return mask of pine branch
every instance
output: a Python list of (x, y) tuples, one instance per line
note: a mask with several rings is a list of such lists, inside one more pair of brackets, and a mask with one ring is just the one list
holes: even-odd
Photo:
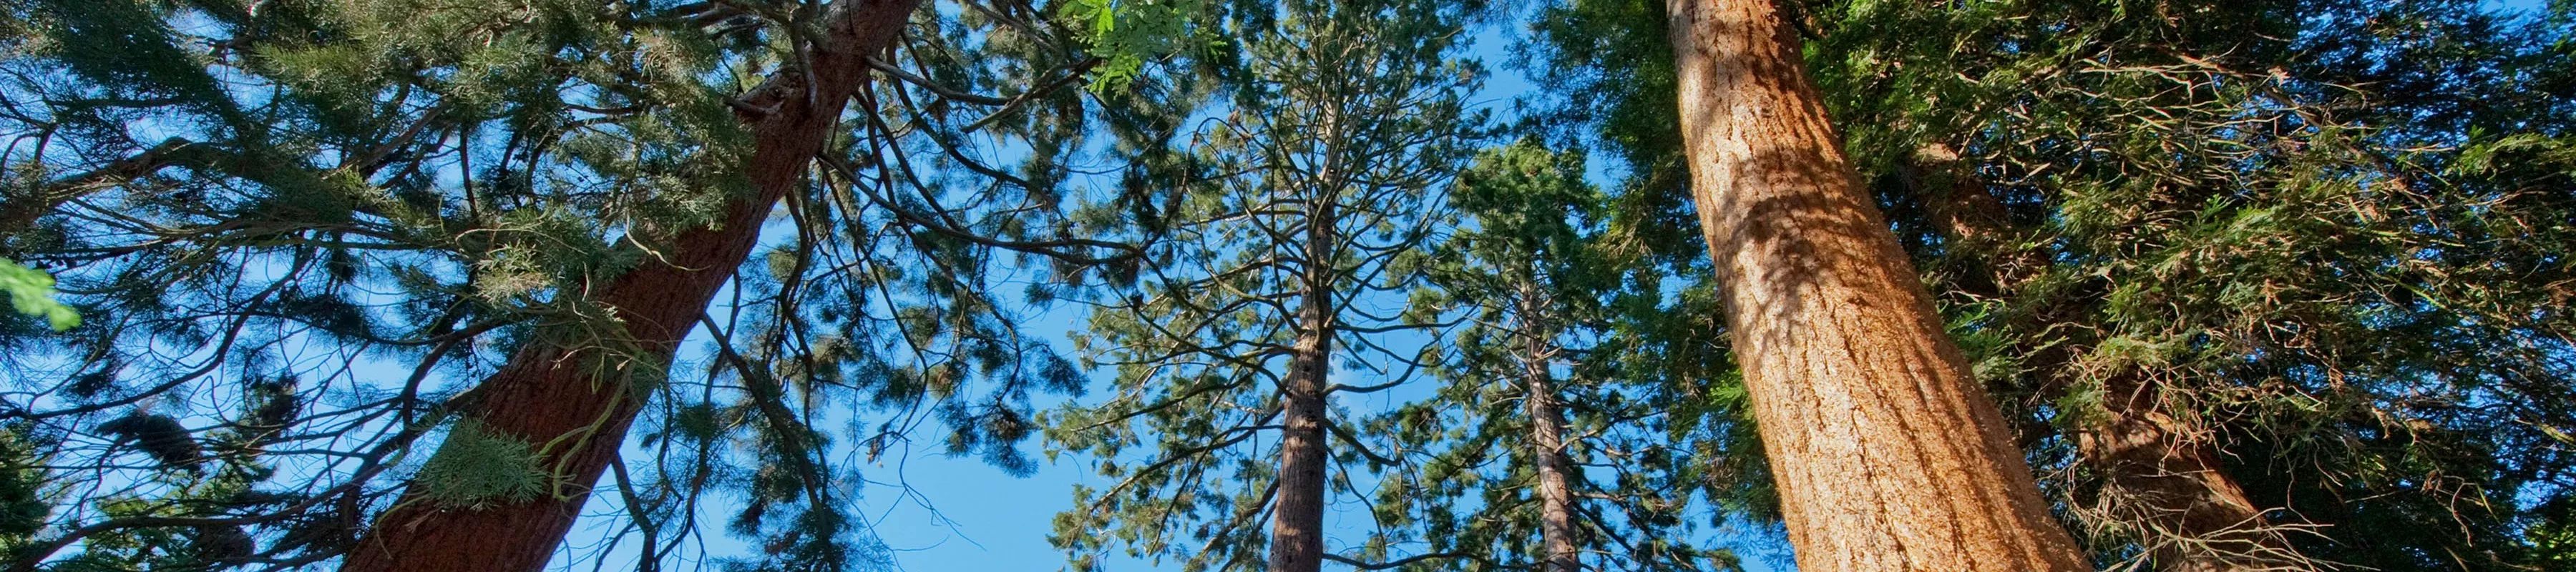
[(1461, 559), (1476, 562), (1490, 569), (1507, 570), (1517, 570), (1525, 567), (1500, 564), (1482, 555), (1468, 552), (1458, 551), (1421, 554), (1391, 561), (1379, 562), (1370, 562), (1351, 558), (1328, 552), (1323, 554), (1324, 559), (1334, 562), (1351, 566), (1361, 570), (1382, 570), (1396, 568), (1420, 562), (1433, 560)]

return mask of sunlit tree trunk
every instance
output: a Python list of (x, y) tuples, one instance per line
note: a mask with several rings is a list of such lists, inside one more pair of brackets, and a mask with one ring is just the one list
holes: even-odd
[(593, 294), (621, 320), (639, 355), (612, 360), (596, 351), (534, 341), (477, 388), (480, 397), (463, 415), (489, 433), (524, 441), (539, 451), (538, 466), (556, 471), (557, 489), (532, 501), (472, 510), (434, 505), (416, 484), (368, 530), (344, 561), (344, 572), (432, 571), (483, 572), (538, 571), (549, 561), (588, 496), (588, 488), (618, 456), (618, 449), (642, 402), (644, 387), (632, 380), (657, 379), (714, 294), (755, 247), (760, 227), (777, 201), (803, 181), (809, 164), (837, 125), (844, 105), (867, 78), (865, 56), (888, 48), (904, 26), (919, 0), (841, 0), (828, 9), (824, 34), (811, 49), (811, 75), (785, 70), (743, 97), (743, 117), (756, 139), (753, 153), (741, 167), (753, 191), (729, 204), (719, 226), (675, 232), (659, 242), (664, 248)]
[(2066, 532), (2050, 517), (2028, 468), (2010, 442), (1997, 406), (1971, 378), (1883, 217), (1860, 186), (1800, 58), (1800, 41), (1779, 18), (1770, 0), (1670, 0), (1667, 5), (1676, 57), (1681, 125), (1694, 198), (1724, 295), (1733, 341), (1780, 493), (1783, 513), (1800, 569), (1808, 572), (2005, 570), (2070, 572), (2088, 569)]

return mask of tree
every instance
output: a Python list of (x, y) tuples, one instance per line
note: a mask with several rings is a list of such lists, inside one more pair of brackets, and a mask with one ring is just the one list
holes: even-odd
[[(1975, 320), (1975, 336), (2017, 344), (2007, 350), (1978, 352), (1980, 357), (2009, 352), (2009, 368), (2055, 378), (2035, 383), (2053, 389), (2034, 391), (2019, 380), (1991, 380), (2010, 408), (2027, 411), (2041, 400), (2067, 411), (2052, 422), (2018, 414), (2017, 440), (2028, 447), (2064, 429), (2066, 440), (2098, 484), (2066, 503), (2092, 545), (2136, 545), (2163, 570), (2293, 569), (2309, 565), (2251, 497), (2220, 463), (2221, 454), (2195, 414), (2168, 409), (2158, 377), (2141, 369), (2103, 365), (2109, 352), (2094, 323), (2062, 301), (2049, 308), (2012, 309)], [(2053, 288), (2040, 282), (2052, 266), (2039, 238), (2015, 224), (2009, 207), (1986, 187), (1977, 162), (1961, 160), (1958, 149), (1976, 134), (1956, 120), (2001, 99), (1909, 71), (1903, 78), (1861, 79), (1867, 72), (1836, 62), (1820, 71), (1846, 121), (1857, 123), (1855, 150), (1897, 139), (1914, 142), (1909, 156), (1864, 156), (1864, 170), (1905, 189), (1891, 203), (1914, 211), (1903, 217), (1930, 230), (1945, 250), (1977, 254), (1935, 261), (1936, 285), (1977, 305)], [(1987, 33), (2039, 39), (2028, 32), (1974, 31), (1995, 15), (1935, 10), (1891, 10), (1854, 4), (1828, 21), (1835, 27), (1892, 26), (1989, 46), (2008, 43)], [(2176, 98), (2128, 91), (2114, 66), (2093, 66), (2075, 81), (2108, 80), (2083, 88), (2138, 95), (2137, 99), (2098, 98), (2084, 115), (2132, 104), (2188, 114), (2209, 104), (2194, 91)], [(2124, 24), (2082, 16), (2083, 6), (2028, 6), (2032, 13), (2087, 23), (2081, 38), (2121, 37)], [(1837, 52), (1879, 49), (1865, 34), (1835, 34), (1817, 43)], [(2155, 51), (2151, 43), (2110, 40), (2095, 61), (2126, 61), (2126, 50)], [(2197, 21), (2262, 29), (2277, 22), (2255, 12)], [(1920, 54), (1935, 42), (1908, 42), (1899, 47), (1909, 60), (1951, 59), (1943, 68), (1955, 70), (1962, 56)], [(2046, 80), (2064, 72), (2042, 68), (2016, 81)], [(2010, 59), (2017, 55), (1996, 49), (1972, 57)], [(1895, 89), (1926, 102), (1890, 102)], [(2150, 67), (2135, 74), (2176, 73), (2176, 68)], [(1977, 62), (1963, 67), (1997, 70), (1997, 62)], [(1920, 240), (1908, 240), (1909, 252), (1925, 252)], [(2064, 57), (2051, 37), (2048, 57)], [(2021, 338), (2007, 332), (2045, 333)]]
[(645, 393), (628, 385), (642, 376), (658, 376), (728, 277), (753, 252), (762, 223), (779, 200), (802, 182), (811, 163), (840, 122), (842, 107), (867, 79), (866, 59), (892, 45), (918, 1), (836, 1), (820, 15), (818, 35), (798, 49), (805, 59), (798, 66), (774, 76), (733, 101), (754, 143), (738, 168), (750, 191), (729, 201), (713, 224), (645, 238), (668, 249), (619, 275), (594, 296), (624, 327), (627, 340), (588, 352), (547, 343), (530, 344), (474, 389), (474, 400), (464, 405), (459, 427), (428, 465), (477, 457), (476, 449), (514, 449), (548, 470), (546, 484), (526, 497), (481, 506), (463, 505), (436, 484), (415, 485), (386, 513), (352, 551), (342, 570), (536, 570), (547, 562), (587, 496), (588, 489), (614, 460)]
[(1670, 6), (1682, 135), (1694, 198), (1724, 296), (1730, 332), (1779, 489), (1784, 515), (1803, 570), (2083, 569), (2072, 541), (2052, 518), (1993, 401), (1969, 376), (1966, 363), (1934, 313), (1930, 299), (1852, 168), (1800, 56), (1801, 41), (1767, 1), (1674, 2)]
[[(1550, 151), (1530, 139), (1482, 152), (1451, 190), (1461, 215), (1459, 228), (1433, 249), (1431, 312), (1462, 315), (1433, 374), (1442, 384), (1433, 394), (1372, 417), (1364, 434), (1383, 435), (1404, 463), (1379, 478), (1375, 519), (1387, 533), (1370, 544), (1425, 543), (1425, 554), (1476, 554), (1422, 561), (1414, 569), (1465, 570), (1499, 567), (1560, 571), (1591, 569), (1733, 569), (1739, 558), (1729, 550), (1696, 548), (1692, 539), (1700, 495), (1723, 508), (1709, 512), (1720, 523), (1758, 510), (1762, 467), (1752, 426), (1738, 421), (1742, 392), (1724, 352), (1708, 342), (1719, 334), (1702, 258), (1656, 256), (1608, 218), (1611, 197), (1584, 181), (1584, 154)], [(1695, 284), (1677, 293), (1664, 290), (1672, 282)]]
[[(2550, 282), (2558, 267), (2509, 253), (2547, 250), (2548, 232), (2503, 221), (2556, 219), (2554, 200), (2510, 193), (2551, 175), (2459, 172), (2464, 142), (2563, 130), (2530, 118), (2565, 75), (2545, 63), (2556, 23), (2506, 17), (2466, 3), (2181, 3), (2165, 6), (2176, 18), (2127, 19), (2113, 3), (2050, 2), (2011, 6), (1925, 8), (1833, 3), (1817, 9), (1819, 75), (1855, 138), (1849, 147), (1896, 211), (1901, 233), (1966, 336), (1978, 340), (1977, 369), (2003, 396), (2047, 481), (2099, 563), (2175, 570), (2306, 569), (2348, 564), (2382, 569), (2511, 569), (2523, 556), (2522, 536), (2497, 527), (2531, 505), (2459, 500), (2552, 488), (2524, 478), (2557, 461), (2498, 451), (2551, 449), (2549, 436), (2530, 432), (2559, 402), (2522, 381), (2559, 368), (2520, 349), (2553, 345), (2543, 294), (2495, 284)], [(2517, 413), (2468, 413), (2480, 401), (2529, 404)], [(2522, 268), (2514, 278), (2474, 278), (2482, 268)], [(2431, 93), (2495, 93), (2474, 103)], [(2431, 391), (2420, 376), (2454, 380)], [(2488, 88), (2431, 88), (2459, 81)]]
[[(2551, 283), (2550, 227), (2504, 221), (2553, 220), (2554, 198), (2500, 190), (2545, 188), (2556, 176), (2546, 141), (2560, 128), (2540, 117), (2567, 76), (2551, 55), (2564, 49), (2564, 11), (2519, 17), (2467, 3), (2168, 3), (2141, 19), (2134, 4), (2097, 2), (1947, 4), (1822, 2), (1791, 4), (1830, 110), (1852, 138), (1847, 147), (1918, 263), (1979, 378), (1992, 387), (2055, 505), (2100, 566), (2180, 567), (2215, 561), (2298, 567), (2301, 558), (2386, 569), (2514, 566), (2526, 537), (2495, 527), (2509, 520), (2551, 522), (2530, 504), (2473, 500), (2548, 494), (2560, 445), (2544, 431), (2559, 399), (2527, 381), (2559, 376), (2527, 349), (2555, 345), (2546, 294), (2509, 285)], [(1667, 43), (1662, 10), (1633, 2), (1574, 2), (1539, 19), (1535, 65), (1565, 90), (1546, 117), (1560, 135), (1605, 147), (1627, 164), (1642, 218), (1684, 214), (1668, 63), (1640, 56)], [(2179, 423), (2159, 439), (2127, 440), (2134, 452), (2202, 450), (2216, 471), (2173, 470), (2196, 455), (2146, 455), (2159, 463), (2110, 462), (2079, 452), (2080, 436), (2115, 419), (2104, 406)], [(2124, 492), (2118, 481), (2154, 485), (2158, 475), (2188, 475), (2165, 483), (2233, 483), (2267, 520), (2175, 518), (2229, 505), (2196, 501), (2229, 495)], [(2521, 171), (2459, 170), (2484, 149), (2525, 144)], [(2114, 377), (2148, 381), (2142, 393), (2099, 392)], [(2269, 292), (2216, 306), (2172, 303)], [(2452, 405), (2517, 402), (2511, 411)], [(2426, 375), (2456, 381), (2429, 394)], [(2509, 277), (2484, 274), (2499, 267), (2531, 271)]]
[[(1189, 569), (1308, 571), (1352, 557), (1324, 552), (1323, 512), (1328, 495), (1351, 486), (1336, 464), (1393, 460), (1365, 448), (1332, 398), (1387, 390), (1408, 380), (1420, 361), (1382, 336), (1426, 327), (1400, 313), (1403, 294), (1420, 285), (1422, 248), (1447, 222), (1440, 190), (1478, 135), (1479, 117), (1466, 111), (1463, 98), (1479, 79), (1476, 66), (1455, 58), (1457, 32), (1473, 7), (1441, 2), (1294, 2), (1280, 5), (1274, 26), (1252, 27), (1221, 73), (1229, 99), (1194, 137), (1206, 153), (1185, 159), (1181, 178), (1148, 183), (1178, 186), (1165, 202), (1103, 206), (1145, 214), (1110, 211), (1157, 237), (1131, 282), (1100, 294), (1091, 328), (1079, 339), (1097, 362), (1117, 368), (1117, 393), (1099, 404), (1070, 407), (1044, 420), (1052, 442), (1102, 459), (1097, 471), (1119, 482), (1103, 490), (1077, 488), (1075, 510), (1058, 515), (1054, 542), (1076, 555), (1075, 567), (1087, 570), (1112, 542), (1124, 541), (1132, 554), (1181, 557)], [(1378, 376), (1365, 383), (1337, 383), (1336, 370)], [(1141, 461), (1124, 454), (1139, 447), (1153, 451)], [(1268, 538), (1254, 532), (1266, 514)], [(1276, 435), (1275, 449), (1259, 439)]]
[[(1084, 265), (1115, 257), (1120, 246), (1055, 236), (1063, 149), (1078, 148), (1084, 94), (1069, 88), (1092, 59), (1070, 29), (1023, 12), (947, 17), (881, 2), (817, 5), (371, 2), (162, 3), (12, 4), (7, 29), (9, 214), (25, 225), (0, 228), (0, 250), (63, 278), (63, 291), (104, 317), (57, 336), (5, 330), (13, 390), (6, 412), (56, 464), (46, 483), (141, 483), (57, 499), (48, 534), (13, 554), (16, 568), (90, 558), (107, 537), (184, 538), (237, 526), (259, 560), (301, 567), (349, 554), (346, 566), (529, 568), (547, 562), (586, 494), (614, 485), (626, 530), (642, 530), (646, 568), (683, 554), (712, 498), (739, 494), (730, 529), (764, 549), (733, 566), (857, 567), (884, 555), (835, 494), (855, 478), (829, 451), (899, 447), (917, 422), (891, 423), (838, 443), (818, 424), (870, 409), (925, 414), (947, 428), (946, 449), (1017, 468), (1031, 392), (1080, 389), (1070, 363), (1018, 334), (1011, 310), (990, 295), (1005, 249)], [(264, 469), (229, 484), (256, 501), (204, 496), (226, 474), (173, 454), (188, 451)], [(1038, 149), (1017, 165), (980, 162), (968, 133)], [(700, 375), (668, 368), (685, 353), (722, 367)], [(136, 558), (188, 549), (188, 543), (140, 542)], [(633, 472), (616, 457), (629, 444), (654, 453)], [(680, 345), (701, 324), (714, 336), (703, 350)], [(840, 112), (855, 97), (867, 113)]]

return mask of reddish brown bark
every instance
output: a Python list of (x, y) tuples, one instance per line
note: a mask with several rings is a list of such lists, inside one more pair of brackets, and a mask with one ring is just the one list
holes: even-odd
[(1962, 286), (1970, 294), (1990, 298), (2008, 295), (2024, 280), (2045, 269), (2047, 261), (2038, 251), (2017, 244), (2022, 237), (2012, 228), (2005, 205), (1982, 185), (1982, 181), (1966, 172), (1957, 153), (1948, 146), (1936, 143), (1920, 148), (1900, 166), (1900, 175), (1943, 237), (1957, 250), (1976, 253), (1968, 258), (1977, 266)]
[(1314, 212), (1309, 213), (1298, 331), (1299, 335), (1292, 348), (1290, 371), (1283, 381), (1284, 434), (1280, 447), (1280, 466), (1267, 565), (1268, 572), (1318, 572), (1323, 556), (1322, 516), (1327, 486), (1327, 383), (1335, 324), (1331, 272), (1334, 247), (1334, 207), (1329, 200), (1317, 200)]
[(1799, 569), (1810, 572), (1999, 570), (2073, 572), (2088, 569), (2066, 532), (2050, 517), (2028, 468), (2010, 442), (1997, 406), (1967, 374), (1963, 358), (1934, 315), (1928, 294), (1847, 160), (1799, 55), (1800, 42), (1779, 19), (1771, 0), (1669, 0), (1683, 138), (1695, 202), (1723, 290), (1733, 340), (1777, 485)]
[(2248, 498), (2239, 484), (2223, 471), (2209, 445), (2190, 433), (2192, 427), (2158, 408), (2155, 387), (2139, 382), (2136, 375), (2118, 375), (2106, 381), (2103, 418), (2086, 423), (2074, 436), (2079, 455), (2107, 477), (2096, 504), (2113, 511), (2115, 517), (2148, 527), (2141, 535), (2158, 569), (2168, 572), (2204, 572), (2308, 569), (2306, 562)]
[[(2123, 522), (2144, 527), (2141, 540), (2160, 571), (2177, 572), (2300, 569), (2305, 561), (2279, 532), (2268, 528), (2269, 521), (2218, 462), (2217, 453), (2195, 425), (2162, 410), (2161, 385), (2133, 370), (2101, 378), (2100, 416), (2087, 419), (2069, 435), (2087, 466), (2105, 476), (2102, 488), (2094, 493), (2096, 508)], [(1962, 288), (1972, 295), (1993, 298), (2012, 296), (2021, 283), (2045, 268), (2045, 253), (2025, 244), (2025, 234), (2011, 224), (2001, 201), (1978, 178), (1966, 173), (1956, 152), (1937, 143), (1918, 150), (1905, 167), (1905, 181), (1948, 240), (1969, 254), (1974, 275)], [(2083, 342), (2050, 344), (2027, 354), (2025, 363), (2060, 388), (2072, 386), (2084, 375), (2076, 360)], [(2082, 332), (2090, 325), (2031, 315), (2021, 327), (2027, 331)]]
[(919, 0), (840, 0), (827, 9), (825, 32), (810, 52), (811, 78), (794, 71), (784, 71), (743, 97), (746, 121), (756, 139), (753, 153), (741, 168), (753, 192), (730, 203), (719, 227), (688, 229), (667, 237), (657, 255), (598, 290), (597, 299), (615, 311), (643, 358), (617, 362), (587, 351), (543, 343), (530, 343), (478, 388), (485, 396), (465, 415), (495, 434), (510, 436), (538, 446), (541, 466), (556, 469), (560, 490), (533, 501), (473, 510), (434, 506), (414, 489), (378, 520), (343, 562), (344, 572), (499, 572), (540, 570), (548, 561), (607, 465), (617, 461), (618, 449), (640, 405), (640, 389), (628, 380), (659, 376), (596, 368), (606, 362), (629, 368), (664, 368), (713, 295), (755, 247), (760, 227), (778, 200), (802, 182), (811, 161), (836, 126), (844, 105), (867, 78), (865, 57), (892, 45)]
[(1554, 350), (1552, 326), (1544, 318), (1541, 301), (1535, 288), (1524, 283), (1519, 292), (1523, 339), (1522, 358), (1526, 413), (1530, 418), (1530, 453), (1535, 460), (1541, 516), (1540, 527), (1544, 563), (1540, 572), (1581, 572), (1573, 520), (1573, 494), (1565, 455), (1563, 409), (1555, 393), (1548, 365)]

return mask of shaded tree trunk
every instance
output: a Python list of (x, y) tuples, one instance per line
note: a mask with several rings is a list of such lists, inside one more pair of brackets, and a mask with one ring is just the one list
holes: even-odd
[(1524, 342), (1523, 353), (1524, 403), (1530, 422), (1530, 453), (1535, 460), (1541, 514), (1540, 529), (1544, 560), (1541, 572), (1580, 572), (1579, 552), (1576, 546), (1573, 519), (1573, 495), (1565, 459), (1563, 411), (1550, 379), (1548, 364), (1553, 348), (1550, 325), (1542, 316), (1543, 307), (1534, 288), (1524, 284), (1520, 289), (1520, 309)]
[(1327, 383), (1335, 327), (1331, 271), (1335, 240), (1333, 204), (1319, 199), (1309, 216), (1297, 339), (1292, 347), (1291, 366), (1282, 388), (1284, 433), (1280, 448), (1280, 470), (1267, 563), (1268, 572), (1318, 572), (1323, 554), (1322, 514), (1327, 486)]
[(2192, 435), (2193, 428), (2158, 408), (2157, 389), (2133, 373), (2118, 375), (2105, 382), (2102, 419), (2089, 422), (2074, 435), (2078, 454), (2108, 478), (2101, 492), (2112, 509), (2149, 529), (2141, 532), (2158, 569), (2168, 572), (2204, 572), (2309, 569), (2307, 562), (2269, 522), (2236, 481), (2223, 470), (2208, 444)]
[(1778, 17), (1771, 0), (1669, 0), (1682, 132), (1695, 202), (1723, 290), (1733, 341), (1776, 481), (1799, 569), (1809, 572), (2002, 570), (2072, 572), (2088, 569), (2065, 531), (2051, 518), (2026, 464), (2008, 439), (1998, 408), (1967, 373), (1962, 357), (1933, 312), (1928, 294), (1847, 160), (1799, 55), (1800, 42)]
[(661, 253), (615, 279), (595, 294), (621, 320), (639, 355), (616, 360), (597, 351), (532, 341), (477, 389), (486, 395), (462, 415), (492, 434), (531, 443), (541, 467), (556, 471), (556, 489), (531, 502), (504, 504), (479, 510), (434, 506), (416, 483), (380, 518), (344, 560), (344, 572), (430, 571), (533, 572), (545, 566), (605, 468), (614, 461), (648, 387), (637, 380), (657, 379), (710, 300), (756, 245), (760, 228), (776, 202), (802, 182), (810, 163), (837, 125), (843, 106), (867, 78), (865, 58), (892, 45), (919, 0), (842, 0), (830, 6), (823, 36), (811, 50), (812, 75), (784, 70), (741, 99), (756, 144), (743, 169), (752, 191), (729, 204), (719, 227), (690, 229), (667, 236)]
[[(2234, 478), (2224, 471), (2211, 444), (2198, 437), (2199, 428), (2162, 410), (2160, 384), (2136, 371), (2125, 371), (2102, 379), (2101, 417), (2086, 421), (2069, 436), (2087, 465), (2105, 475), (2098, 505), (2127, 523), (2143, 527), (2141, 542), (2159, 569), (2170, 572), (2304, 569), (2306, 560), (2268, 521)], [(1995, 298), (2012, 296), (2022, 282), (2045, 270), (2046, 254), (2025, 245), (2023, 233), (2011, 224), (2001, 201), (1962, 165), (1957, 153), (1945, 145), (1935, 144), (1919, 149), (1903, 168), (1903, 178), (1945, 237), (1967, 252), (1975, 275), (1962, 286), (1971, 295)], [(2078, 350), (2090, 343), (2057, 343), (2030, 352), (2025, 363), (2062, 390), (2076, 382)], [(2033, 312), (2021, 329), (2033, 332), (2083, 332), (2092, 327)]]

